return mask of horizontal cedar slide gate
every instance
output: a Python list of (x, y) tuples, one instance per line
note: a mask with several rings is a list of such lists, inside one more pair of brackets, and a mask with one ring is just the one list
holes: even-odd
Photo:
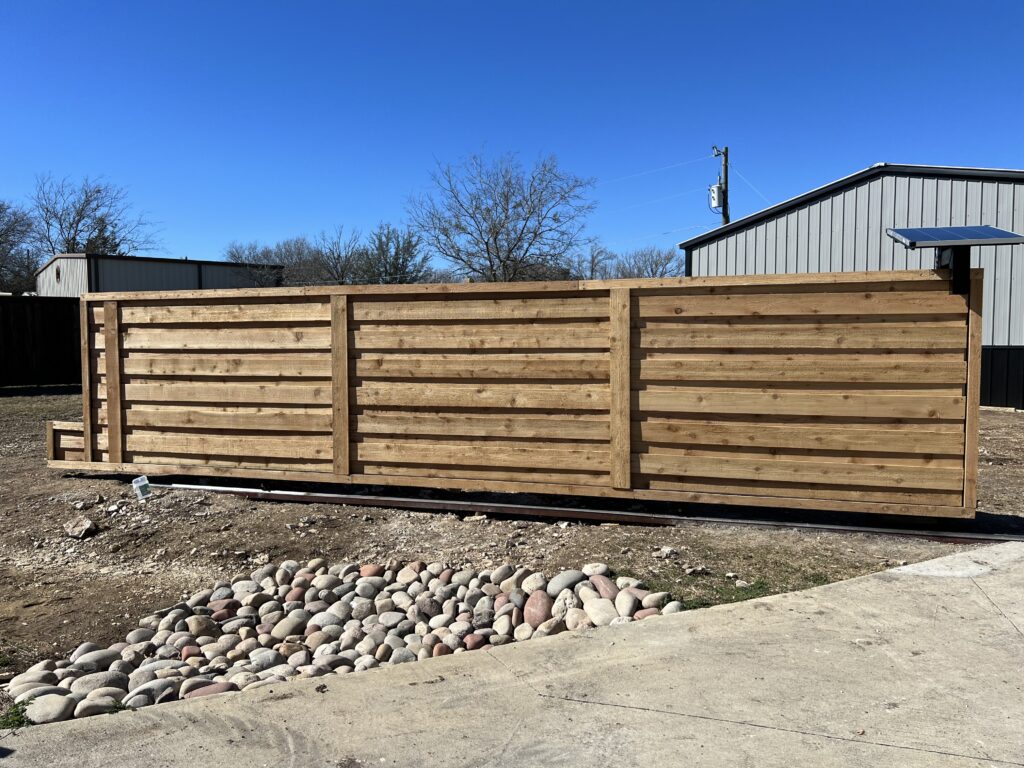
[(974, 516), (976, 489), (982, 275), (975, 270), (969, 296), (955, 295), (945, 271), (919, 271), (551, 283), (333, 287), (86, 295), (82, 302), (83, 423), (49, 424), (49, 464), (56, 468), (158, 474), (184, 474), (561, 494), (955, 517)]

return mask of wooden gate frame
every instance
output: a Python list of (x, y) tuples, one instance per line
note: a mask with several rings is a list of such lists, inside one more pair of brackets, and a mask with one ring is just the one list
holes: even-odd
[[(340, 286), (290, 289), (254, 289), (101, 294), (83, 295), (81, 305), (82, 329), (83, 423), (52, 422), (47, 425), (48, 466), (61, 469), (125, 473), (184, 474), (381, 485), (398, 485), (512, 492), (547, 493), (690, 502), (952, 517), (973, 517), (977, 497), (978, 410), (980, 386), (982, 270), (972, 270), (969, 298), (965, 298), (963, 425), (962, 504), (902, 503), (888, 501), (800, 497), (761, 494), (639, 487), (634, 433), (640, 408), (633, 371), (644, 352), (631, 349), (644, 320), (635, 314), (639, 300), (653, 295), (678, 296), (719, 296), (723, 302), (749, 291), (759, 296), (816, 291), (860, 298), (856, 286), (942, 281), (948, 291), (948, 271), (840, 273), (648, 280), (393, 286)], [(524, 295), (523, 305), (559, 296), (608, 296), (608, 483), (600, 485), (491, 479), (372, 474), (353, 469), (352, 447), (357, 437), (352, 425), (350, 360), (355, 360), (350, 343), (352, 307), (369, 301), (472, 300), (478, 296), (499, 301)], [(123, 380), (124, 308), (189, 305), (258, 300), (327, 302), (329, 308), (331, 445), (330, 466), (318, 471), (293, 471), (245, 466), (215, 466), (184, 462), (126, 461), (125, 390)], [(92, 330), (102, 316), (104, 367), (101, 372), (91, 366), (97, 343)], [(105, 383), (107, 427), (93, 423), (102, 377)]]

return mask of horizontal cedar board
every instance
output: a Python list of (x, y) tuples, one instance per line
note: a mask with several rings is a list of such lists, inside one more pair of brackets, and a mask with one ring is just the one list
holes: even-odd
[(933, 328), (921, 327), (911, 324), (792, 324), (762, 325), (752, 326), (721, 324), (687, 324), (679, 323), (672, 326), (646, 327), (639, 329), (638, 346), (642, 348), (773, 349), (817, 349), (914, 350), (921, 349), (964, 350), (966, 324)]
[[(385, 474), (371, 474), (355, 473), (343, 479), (349, 482), (376, 485), (457, 489), (468, 491), (556, 493), (586, 496), (697, 503), (735, 504), (775, 508), (782, 507), (816, 510), (849, 511), (881, 514), (948, 517), (953, 518), (972, 517), (962, 506), (870, 501), (825, 498), (806, 498), (796, 495), (781, 497), (757, 495), (645, 489), (621, 490), (602, 485), (497, 480), (492, 477), (419, 477), (412, 473), (396, 474), (394, 466)], [(49, 466), (60, 469), (157, 475), (164, 474), (180, 474), (182, 470), (204, 476), (328, 482), (337, 482), (339, 477), (317, 465), (301, 469), (269, 469), (262, 467), (217, 466), (197, 461), (189, 464), (147, 463), (137, 460), (128, 463), (112, 464), (101, 461), (85, 462), (80, 455), (67, 461), (52, 461)]]
[(372, 442), (353, 444), (353, 455), (356, 461), (368, 463), (398, 463), (471, 466), (476, 467), (510, 467), (564, 470), (606, 471), (608, 467), (608, 452), (597, 450), (570, 450), (541, 447), (510, 447), (503, 445), (475, 445), (471, 448), (462, 446), (392, 442)]
[(569, 485), (581, 484), (603, 486), (608, 484), (608, 472), (598, 472), (534, 470), (519, 471), (493, 468), (479, 469), (463, 467), (430, 467), (407, 465), (356, 463), (354, 471), (365, 475), (382, 476), (402, 476), (406, 477), (462, 479), (531, 483), (549, 483)]
[[(331, 432), (332, 414), (329, 407), (309, 408), (277, 406), (273, 407), (217, 406), (133, 404), (125, 412), (125, 425), (129, 427), (146, 428), (197, 428), (227, 430), (314, 432)], [(101, 409), (97, 414), (97, 423), (105, 423), (105, 411)]]
[(962, 384), (966, 382), (966, 362), (962, 360), (942, 362), (904, 362), (900, 358), (882, 359), (878, 357), (829, 355), (825, 356), (777, 356), (775, 360), (747, 359), (740, 355), (727, 356), (719, 355), (700, 359), (645, 359), (633, 364), (634, 376), (643, 381), (725, 381), (874, 382), (947, 383)]
[(441, 353), (424, 355), (362, 353), (351, 363), (351, 373), (360, 377), (425, 378), (498, 378), (531, 379), (542, 378), (608, 380), (608, 358), (606, 353), (572, 353), (526, 354), (452, 354)]
[(696, 291), (701, 292), (727, 290), (742, 286), (766, 286), (780, 291), (787, 285), (797, 286), (810, 285), (817, 291), (841, 290), (848, 284), (880, 285), (928, 282), (948, 288), (949, 270), (901, 270), (885, 273), (884, 278), (877, 271), (812, 273), (773, 275), (714, 276), (678, 278), (552, 281), (540, 281), (513, 283), (460, 283), (381, 285), (347, 285), (238, 289), (208, 289), (188, 291), (167, 291), (92, 293), (82, 296), (88, 302), (107, 300), (139, 301), (169, 301), (173, 302), (253, 299), (257, 298), (289, 300), (337, 295), (358, 296), (381, 296), (411, 298), (419, 296), (460, 296), (478, 294), (566, 293), (582, 291), (605, 291), (614, 287), (628, 287), (646, 290)]
[(553, 408), (575, 410), (607, 410), (609, 403), (608, 385), (585, 384), (448, 384), (391, 382), (381, 383), (371, 380), (351, 389), (349, 401), (358, 406), (430, 406), (440, 408), (462, 407), (489, 408)]
[(373, 322), (394, 321), (464, 319), (536, 319), (608, 317), (608, 302), (604, 297), (596, 296), (576, 297), (505, 298), (392, 301), (366, 301), (352, 300), (352, 319), (356, 322), (368, 321)]
[(854, 314), (903, 315), (948, 313), (966, 315), (967, 305), (965, 296), (937, 291), (880, 292), (848, 292), (828, 294), (767, 292), (760, 294), (659, 296), (640, 296), (634, 300), (635, 311), (639, 317), (703, 317), (797, 315), (830, 315)]
[(744, 479), (822, 484), (856, 485), (899, 488), (903, 487), (945, 490), (962, 490), (963, 474), (962, 469), (893, 466), (886, 464), (849, 464), (825, 462), (741, 459), (701, 457), (649, 453), (632, 456), (634, 472), (665, 477), (681, 476), (689, 478), (698, 477)]
[(505, 349), (607, 349), (609, 344), (609, 327), (607, 322), (563, 323), (475, 324), (471, 325), (459, 324), (368, 326), (359, 326), (349, 333), (349, 347), (354, 350), (391, 350), (458, 349), (496, 350)]
[(828, 451), (816, 449), (751, 446), (729, 446), (675, 445), (640, 443), (634, 446), (634, 455), (656, 454), (666, 456), (705, 458), (726, 460), (745, 459), (760, 462), (810, 462), (818, 464), (881, 465), (908, 468), (920, 467), (951, 470), (962, 469), (962, 457), (946, 454), (891, 453), (879, 450), (863, 452)]
[(776, 483), (759, 480), (737, 480), (708, 478), (686, 479), (669, 479), (656, 475), (636, 475), (637, 487), (665, 491), (718, 493), (723, 494), (755, 494), (773, 497), (788, 497), (797, 496), (809, 499), (825, 499), (929, 505), (956, 505), (961, 497), (961, 493), (924, 490), (902, 490), (882, 489), (851, 485), (819, 485), (795, 483)]
[[(179, 350), (250, 350), (267, 351), (277, 349), (314, 349), (330, 351), (330, 326), (324, 325), (290, 328), (246, 327), (242, 328), (222, 327), (171, 328), (156, 326), (131, 326), (124, 329), (122, 336), (122, 346), (124, 350), (154, 350), (158, 349)], [(94, 339), (95, 348), (102, 348), (102, 341)]]
[(271, 458), (258, 456), (204, 455), (190, 455), (174, 454), (170, 452), (150, 453), (129, 450), (127, 454), (132, 462), (143, 464), (162, 465), (169, 468), (182, 467), (211, 467), (249, 469), (269, 469), (290, 472), (331, 472), (333, 465), (332, 460), (320, 461), (303, 459)]
[[(133, 352), (123, 358), (123, 373), (129, 376), (227, 376), (316, 377), (329, 378), (331, 374), (331, 359), (329, 353), (315, 354), (296, 354), (292, 353), (270, 354), (257, 353), (229, 355), (221, 353), (202, 353), (172, 354)], [(100, 356), (101, 370), (106, 356)]]
[(634, 440), (652, 443), (699, 445), (750, 446), (773, 448), (795, 448), (843, 451), (953, 454), (962, 452), (964, 443), (963, 427), (955, 431), (936, 431), (928, 426), (914, 425), (912, 429), (900, 429), (877, 425), (847, 426), (831, 425), (767, 424), (762, 422), (736, 423), (694, 420), (648, 418), (633, 423)]
[[(121, 325), (185, 324), (208, 323), (243, 323), (328, 322), (330, 318), (329, 302), (309, 299), (297, 302), (263, 303), (224, 303), (179, 305), (167, 304), (150, 306), (127, 303), (121, 306)], [(102, 324), (102, 309), (93, 307), (93, 320)]]
[(332, 454), (332, 442), (329, 436), (304, 435), (298, 436), (251, 436), (196, 434), (185, 434), (165, 432), (158, 433), (133, 431), (126, 436), (126, 446), (128, 451), (156, 454), (166, 453), (235, 456), (243, 457), (251, 456), (298, 459), (329, 459)]
[(965, 412), (964, 396), (934, 395), (926, 392), (894, 391), (890, 394), (879, 394), (870, 392), (818, 391), (811, 390), (785, 391), (752, 388), (744, 389), (714, 389), (703, 387), (651, 387), (634, 393), (635, 408), (640, 411), (709, 414), (714, 413), (737, 414), (748, 413), (761, 414), (942, 419), (963, 419)]
[[(156, 384), (124, 384), (124, 399), (128, 403), (138, 402), (223, 403), (330, 404), (331, 394), (329, 382), (313, 385), (270, 383), (191, 383), (168, 382)], [(99, 386), (97, 395), (101, 400), (106, 398), (105, 386)]]
[(571, 414), (555, 411), (544, 414), (517, 415), (426, 411), (406, 411), (363, 409), (351, 417), (355, 433), (362, 435), (422, 435), (533, 438), (547, 438), (607, 440), (609, 436), (609, 421), (606, 415)]

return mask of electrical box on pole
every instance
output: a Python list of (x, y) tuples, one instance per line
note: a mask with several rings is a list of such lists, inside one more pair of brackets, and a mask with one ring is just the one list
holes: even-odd
[(709, 191), (710, 207), (714, 209), (720, 209), (723, 225), (730, 223), (729, 200), (728, 157), (729, 150), (727, 146), (720, 149), (716, 146), (712, 146), (713, 156), (722, 158), (722, 169), (717, 184), (711, 186)]

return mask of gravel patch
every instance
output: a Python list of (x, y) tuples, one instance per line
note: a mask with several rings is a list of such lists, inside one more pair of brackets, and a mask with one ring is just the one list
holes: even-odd
[(598, 562), (548, 575), (525, 566), (502, 565), (487, 571), (453, 567), (440, 562), (341, 563), (329, 566), (323, 558), (302, 565), (294, 560), (266, 565), (228, 581), (219, 581), (179, 603), (143, 617), (122, 641), (105, 648), (91, 642), (81, 643), (67, 659), (41, 661), (3, 686), (10, 697), (27, 704), (26, 715), (35, 723), (55, 722), (168, 702), (246, 690), (296, 679), (363, 672), (383, 666), (411, 662), (605, 625), (627, 623), (684, 609), (665, 592), (650, 592), (639, 579), (614, 575), (608, 565)]

